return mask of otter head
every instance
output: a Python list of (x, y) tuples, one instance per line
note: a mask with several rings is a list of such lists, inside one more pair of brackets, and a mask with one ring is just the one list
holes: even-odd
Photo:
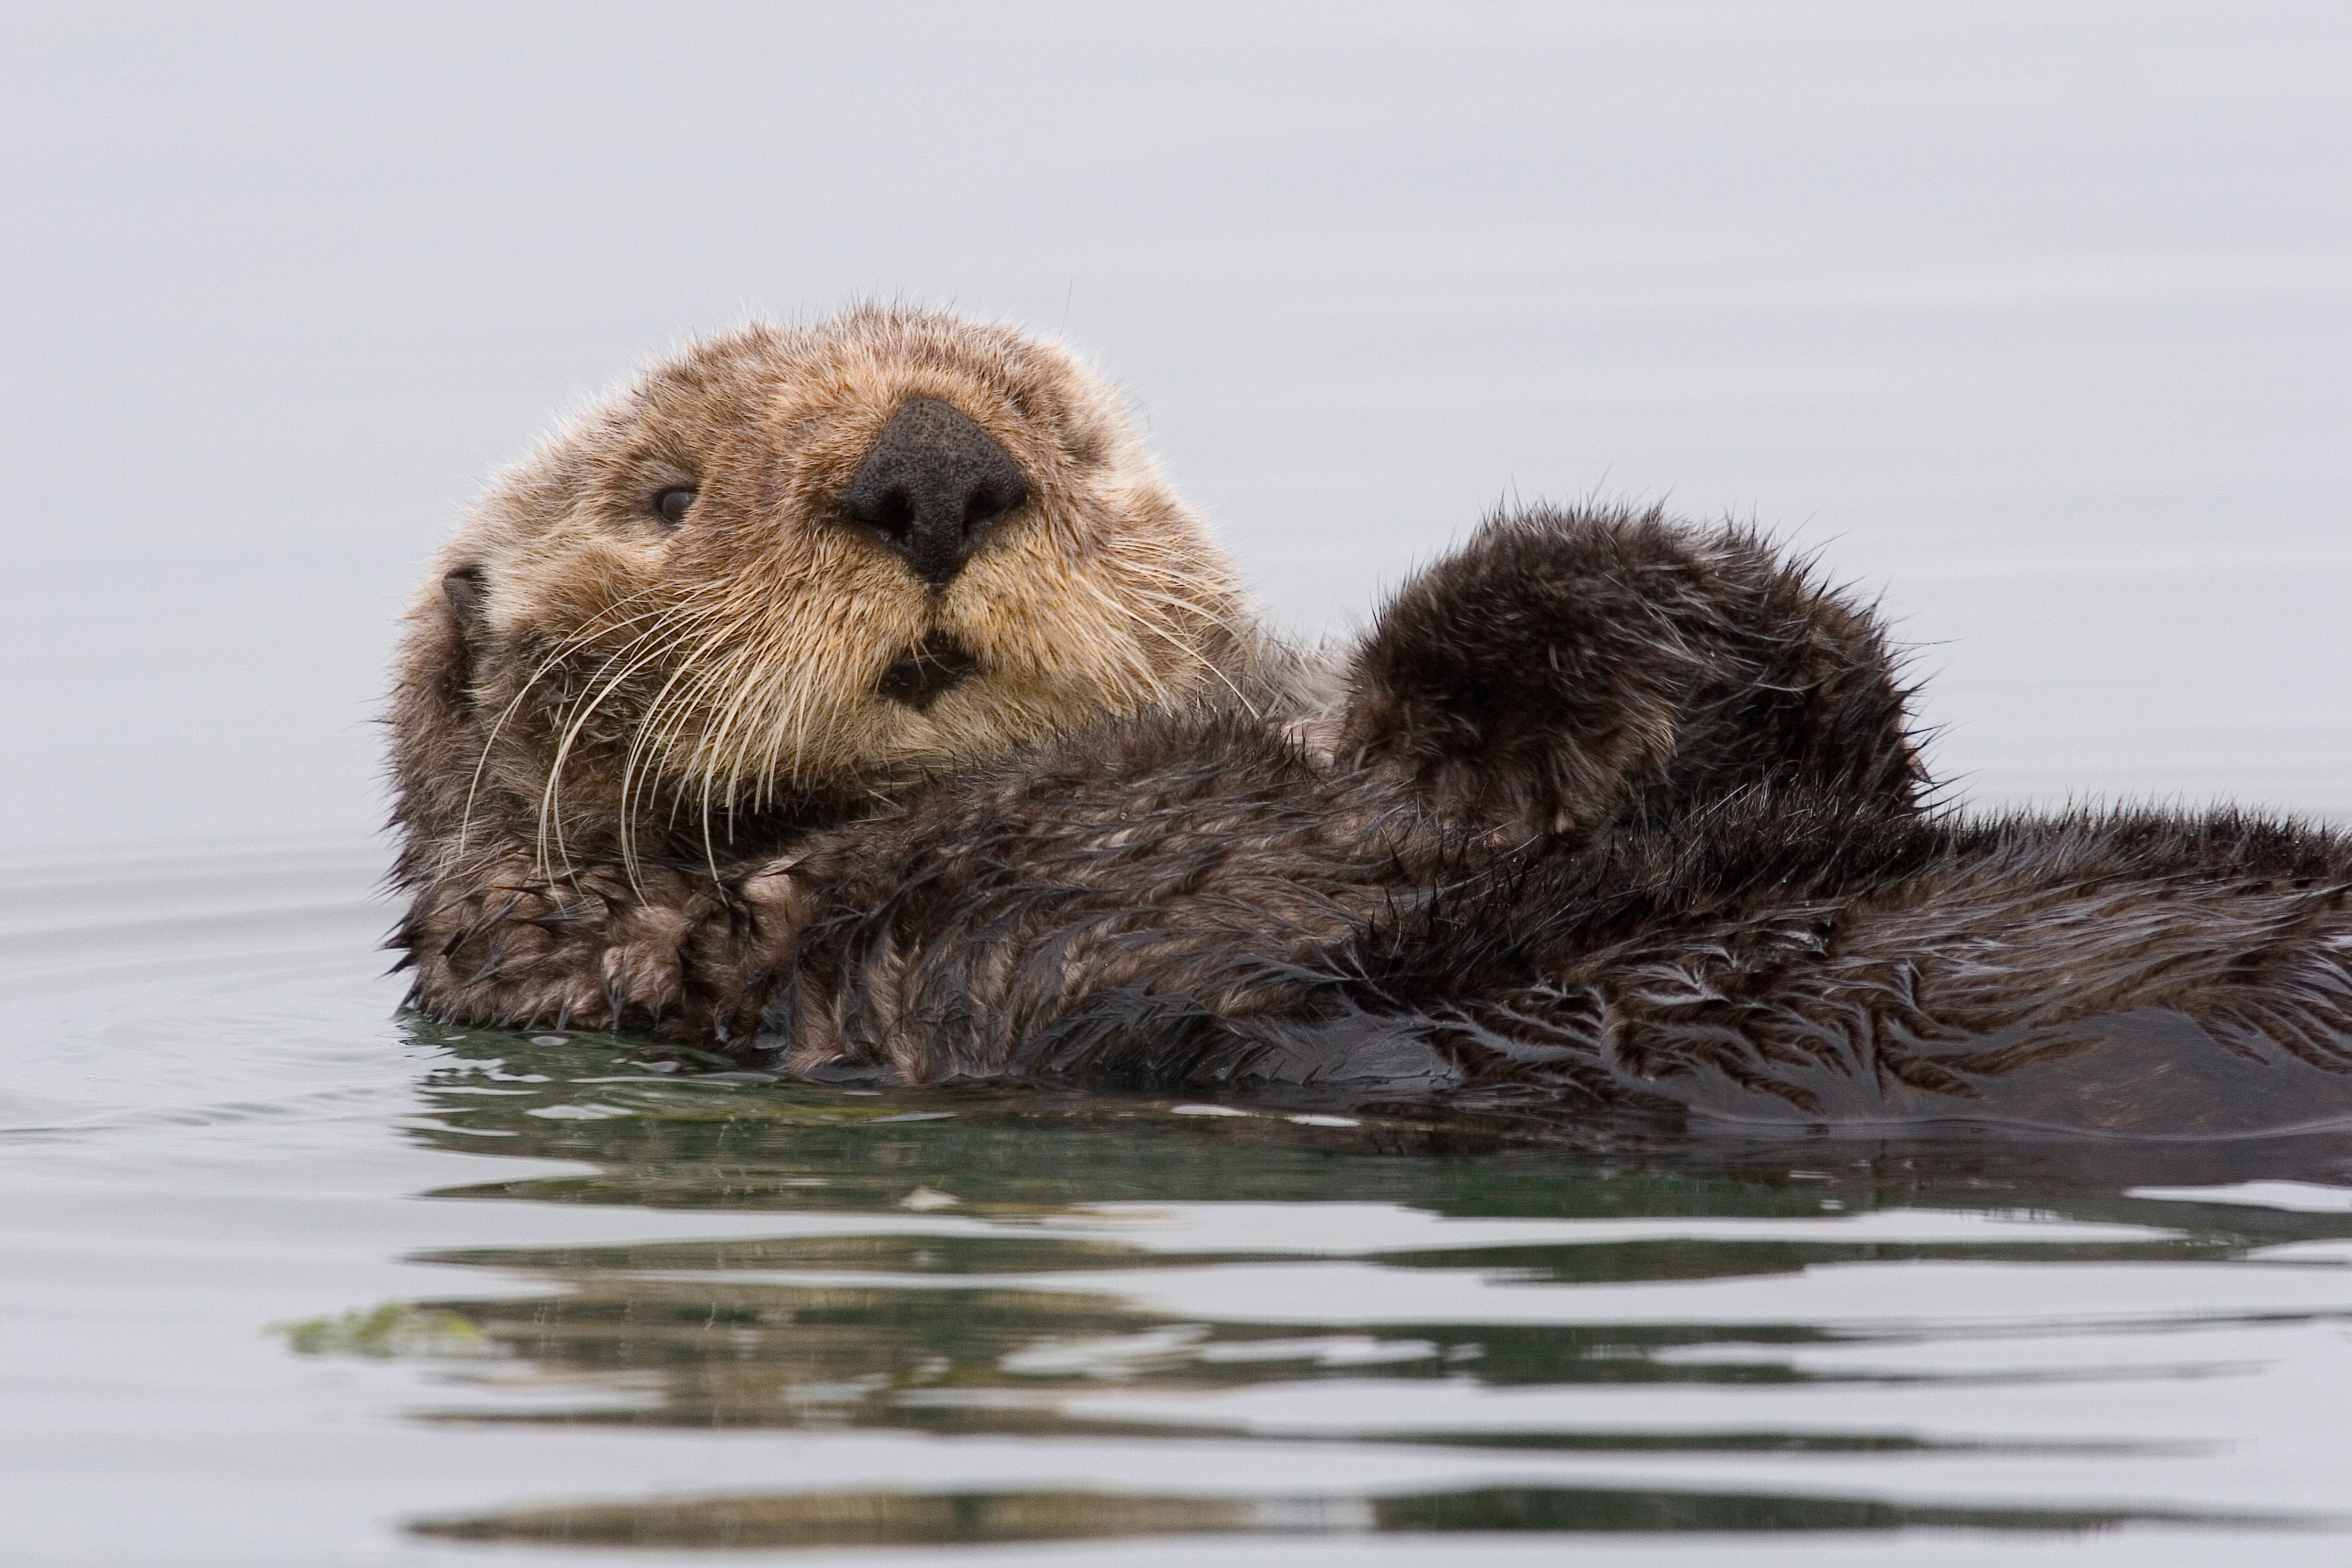
[(755, 325), (698, 343), (649, 370), (630, 391), (575, 419), (495, 485), (448, 544), (414, 612), (394, 714), (403, 819), (414, 835), (524, 837), (551, 870), (592, 855), (750, 849), (777, 827), (1097, 719), (1248, 696), (1259, 675), (1249, 612), (1219, 548), (1161, 479), (1112, 391), (1067, 351), (1013, 330), (929, 312), (863, 307), (813, 327)]

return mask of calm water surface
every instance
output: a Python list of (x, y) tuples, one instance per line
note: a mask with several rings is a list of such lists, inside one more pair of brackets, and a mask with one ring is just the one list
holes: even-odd
[(822, 1092), (602, 1037), (404, 1027), (375, 954), (374, 847), (312, 841), (11, 865), (0, 973), (16, 1056), (0, 1154), (11, 1414), (0, 1441), (15, 1563), (232, 1563), (682, 1562), (716, 1549), (795, 1562), (2205, 1563), (2224, 1549), (2273, 1563), (2341, 1563), (2352, 1550), (2343, 1459), (2352, 1338), (2352, 1136), (2216, 1146), (1822, 1145), (1570, 1152), (1488, 1147), (1464, 1128), (1288, 1118), (1240, 1106), (1000, 1092)]

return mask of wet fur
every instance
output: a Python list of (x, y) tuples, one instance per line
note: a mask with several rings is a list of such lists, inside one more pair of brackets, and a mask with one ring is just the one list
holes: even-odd
[(1893, 810), (1909, 809), (1926, 779), (1906, 726), (1907, 689), (1895, 679), (1895, 661), (1869, 615), (1748, 529), (1696, 530), (1669, 523), (1663, 513), (1538, 509), (1492, 519), (1469, 544), (1408, 581), (1351, 657), (1336, 753), (1441, 813), (1555, 834), (1679, 821), (1711, 800), (1759, 783), (1822, 791)]
[[(759, 324), (692, 346), (572, 422), (495, 485), (444, 550), (411, 613), (391, 715), (400, 857), (394, 879), (414, 899), (397, 942), (416, 971), (415, 1005), (450, 1020), (705, 1032), (740, 984), (730, 958), (789, 938), (761, 861), (806, 830), (856, 817), (916, 782), (1107, 717), (1268, 705), (1265, 647), (1221, 551), (1160, 478), (1115, 394), (1066, 350), (1013, 330), (932, 312), (864, 308), (806, 328)], [(1021, 466), (1029, 495), (953, 580), (936, 591), (879, 542), (840, 518), (841, 496), (892, 413), (914, 397), (947, 402), (982, 427)], [(877, 695), (889, 666), (944, 632), (977, 659), (982, 673), (920, 709)], [(674, 486), (698, 491), (683, 526), (664, 526), (652, 499)]]
[[(2217, 1060), (2303, 1063), (2288, 1122), (2351, 1110), (2352, 847), (2338, 834), (2235, 814), (2094, 813), (1976, 820), (1870, 809), (1836, 795), (1757, 786), (1675, 825), (1546, 839), (1498, 853), (1408, 807), (1360, 775), (1334, 781), (1262, 731), (1218, 725), (1121, 735), (1117, 749), (1082, 740), (1016, 780), (966, 780), (825, 894), (769, 1010), (767, 1042), (801, 1073), (901, 1081), (1004, 1073), (1086, 1074), (1133, 1085), (1220, 1082), (1247, 1090), (1317, 1083), (1362, 1106), (1409, 1097), (1574, 1114), (1633, 1108), (1790, 1121), (1985, 1115), (2119, 1130), (2237, 1126), (2234, 1108), (2191, 1098), (2161, 1110), (2131, 1072), (2042, 1097), (2000, 1084), (2177, 1016)], [(1126, 812), (1151, 837), (1121, 838)]]
[(1738, 531), (1694, 532), (1650, 517), (1537, 511), (1503, 519), (1396, 598), (1358, 651), (1333, 755), (1247, 722), (1129, 724), (1047, 744), (923, 792), (890, 821), (824, 840), (810, 862), (816, 894), (791, 962), (766, 978), (765, 1044), (799, 1073), (902, 1082), (1000, 1073), (1075, 1075), (1129, 1084), (1209, 1084), (1360, 1109), (1438, 1102), (1545, 1118), (1624, 1114), (1777, 1124), (1988, 1117), (2099, 1131), (2239, 1131), (2352, 1112), (2352, 846), (2336, 833), (2232, 813), (2116, 812), (1979, 819), (1927, 811), (1899, 687), (1866, 617)]
[[(907, 1083), (1006, 1074), (1199, 1086), (1370, 1110), (1441, 1103), (1509, 1117), (1850, 1124), (1981, 1115), (2101, 1131), (2231, 1132), (2352, 1112), (2352, 848), (2340, 834), (2235, 814), (2095, 813), (1973, 820), (1928, 808), (1903, 683), (1870, 613), (1741, 529), (1690, 529), (1652, 512), (1534, 509), (1500, 517), (1407, 584), (1312, 683), (1276, 679), (1283, 653), (1246, 631), (1216, 558), (1195, 542), (1210, 591), (1192, 626), (1211, 675), (1172, 696), (1108, 670), (1087, 701), (1001, 715), (936, 752), (879, 738), (819, 700), (828, 679), (866, 683), (922, 626), (742, 611), (765, 637), (728, 668), (771, 733), (707, 712), (656, 749), (672, 825), (628, 846), (633, 795), (591, 767), (549, 840), (546, 804), (573, 755), (624, 755), (647, 707), (582, 705), (580, 675), (522, 677), (513, 616), (463, 584), (421, 605), (396, 721), (414, 911), (397, 939), (421, 971), (415, 1002), (437, 1016), (502, 1024), (617, 1026), (748, 1050), (812, 1077)], [(560, 568), (596, 557), (461, 545), (453, 572), (487, 556), (491, 584), (542, 556), (554, 563), (525, 600), (552, 624), (591, 625), (620, 600), (608, 584), (581, 620)], [(492, 499), (479, 539), (525, 500), (554, 514), (565, 479), (542, 457)], [(1006, 625), (1064, 591), (1058, 557), (995, 581)], [(782, 565), (776, 542), (753, 541), (718, 573), (748, 603)], [(820, 563), (858, 615), (869, 561)], [(513, 688), (509, 711), (539, 717), (505, 739), (484, 700)], [(702, 690), (697, 643), (664, 679)], [(1098, 655), (1082, 635), (1056, 645), (1080, 665)]]
[[(893, 815), (813, 840), (795, 874), (811, 891), (806, 934), (770, 983), (786, 992), (768, 1034), (803, 1071), (839, 1059), (874, 1062), (908, 1079), (1015, 1070), (1063, 1028), (1063, 1016), (1113, 993), (1180, 998), (1179, 1010), (1231, 1023), (1284, 994), (1267, 979), (1406, 910), (1491, 905), (1490, 889), (1529, 857), (1695, 820), (1763, 787), (1812, 789), (1862, 816), (1908, 818), (1924, 784), (1889, 655), (1868, 619), (1746, 531), (1684, 529), (1654, 513), (1535, 511), (1500, 518), (1396, 596), (1336, 671), (1336, 714), (1287, 730), (1234, 715), (1111, 724), (1032, 748), (908, 796)], [(1439, 985), (1480, 984), (1458, 955), (1441, 967)]]

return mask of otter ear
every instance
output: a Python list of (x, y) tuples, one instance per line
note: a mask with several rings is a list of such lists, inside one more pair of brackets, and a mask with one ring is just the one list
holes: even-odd
[(471, 708), (475, 646), (481, 630), (486, 601), (486, 573), (478, 563), (447, 572), (442, 579), (444, 593), (457, 636), (449, 658), (449, 666), (444, 686), (450, 700), (459, 707)]
[(486, 589), (486, 574), (483, 567), (477, 564), (461, 567), (446, 574), (443, 579), (444, 594), (461, 635), (470, 642), (478, 629), (483, 610)]

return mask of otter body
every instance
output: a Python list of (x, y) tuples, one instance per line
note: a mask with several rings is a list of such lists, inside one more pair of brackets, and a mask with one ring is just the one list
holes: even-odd
[(1613, 1117), (1728, 1131), (1972, 1120), (2116, 1133), (2231, 1134), (2352, 1115), (2352, 846), (2340, 836), (2238, 814), (2116, 813), (1981, 819), (1872, 812), (1814, 792), (1759, 789), (1690, 819), (1495, 849), (1437, 824), (1383, 821), (1386, 836), (1360, 839), (1332, 826), (1373, 820), (1391, 801), (1376, 784), (1334, 784), (1263, 731), (1221, 725), (1086, 737), (1036, 750), (1020, 778), (980, 773), (894, 823), (887, 843), (830, 835), (847, 867), (813, 908), (791, 962), (750, 988), (767, 1002), (759, 1043), (798, 1074), (861, 1084), (992, 1076), (1080, 1076), (1124, 1085), (1209, 1084), (1308, 1109), (1381, 1110), (1424, 1101), (1549, 1122)]
[(1926, 808), (1903, 687), (1872, 617), (1742, 531), (1685, 529), (1653, 513), (1535, 510), (1500, 518), (1404, 586), (1358, 643), (1309, 660), (1258, 629), (1213, 542), (1167, 491), (1106, 393), (1057, 349), (943, 317), (866, 311), (793, 334), (762, 328), (689, 353), (511, 475), (458, 537), (416, 614), (395, 721), (415, 1006), (458, 1022), (631, 1028), (751, 1053), (814, 1078), (909, 1083), (987, 1076), (1073, 1076), (1130, 1086), (1213, 1083), (1272, 1100), (1365, 1109), (1440, 1103), (1492, 1116), (1759, 1128), (1973, 1119), (2127, 1133), (2236, 1134), (2352, 1114), (2352, 847), (2332, 833), (2226, 814), (1964, 818)]
[[(1377, 1109), (1431, 1103), (1548, 1122), (1617, 1117), (1731, 1131), (1979, 1120), (2084, 1132), (2227, 1136), (2352, 1115), (2352, 844), (2339, 834), (2237, 814), (2095, 813), (1972, 819), (1925, 809), (1897, 689), (1867, 621), (1741, 536), (1680, 531), (1655, 518), (1538, 512), (1500, 521), (1398, 596), (1354, 657), (1340, 750), (1322, 757), (1264, 726), (1221, 719), (1121, 725), (1044, 744), (911, 796), (896, 817), (812, 846), (813, 899), (789, 961), (751, 985), (762, 1045), (800, 1073), (878, 1082), (1009, 1074), (1209, 1084), (1316, 1108)], [(1621, 750), (1629, 731), (1656, 737), (1647, 752)]]

